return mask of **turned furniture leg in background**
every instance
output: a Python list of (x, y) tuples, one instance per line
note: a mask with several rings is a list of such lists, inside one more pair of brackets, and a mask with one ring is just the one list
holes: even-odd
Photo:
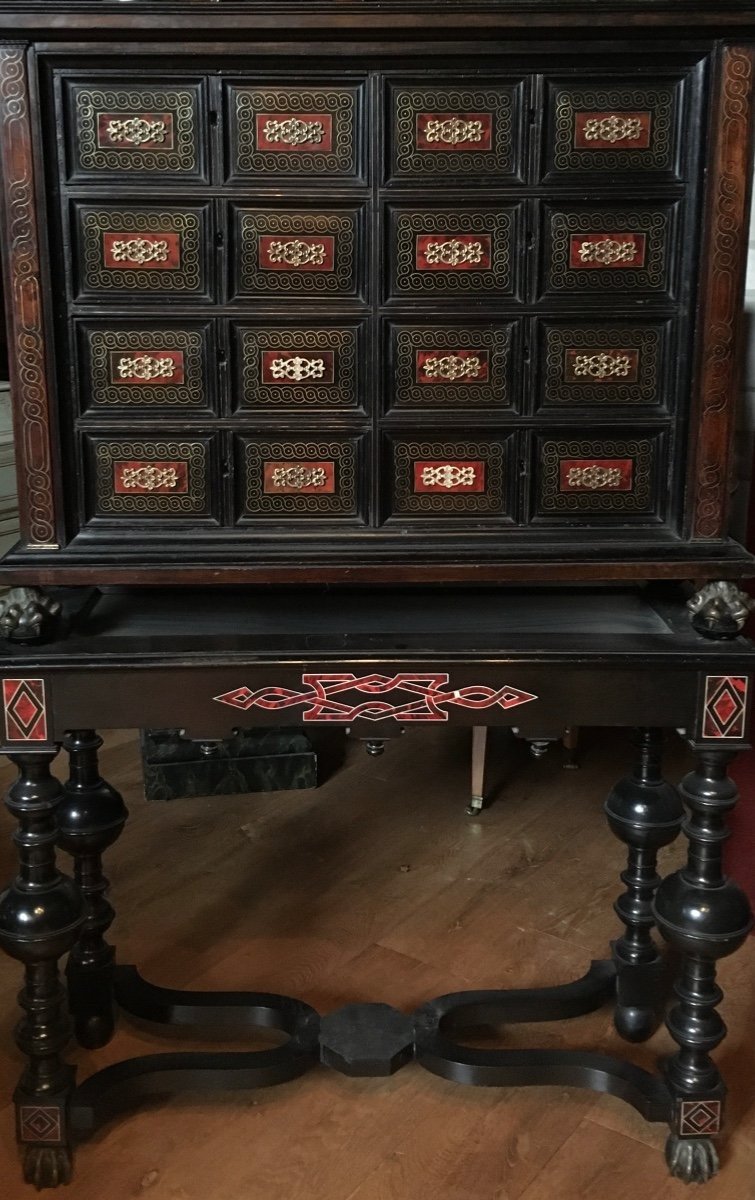
[(69, 956), (67, 970), (69, 1002), (77, 1041), (88, 1048), (103, 1047), (112, 1037), (114, 1029), (113, 985), (115, 962), (115, 951), (104, 938), (115, 914), (106, 897), (108, 881), (103, 873), (102, 855), (116, 840), (122, 831), (128, 814), (121, 795), (99, 776), (97, 753), (103, 741), (93, 730), (79, 730), (66, 733), (63, 744), (69, 755), (70, 776), (64, 787), (64, 794), (57, 810), (58, 846), (74, 857), (75, 877), (86, 903), (86, 918), (78, 939)]
[(726, 772), (734, 752), (697, 745), (698, 767), (683, 779), (680, 790), (689, 813), (682, 826), (689, 843), (687, 864), (664, 880), (656, 893), (654, 908), (656, 921), (664, 937), (682, 953), (682, 967), (675, 987), (678, 1003), (668, 1015), (667, 1028), (679, 1048), (666, 1065), (666, 1080), (675, 1102), (672, 1130), (667, 1143), (667, 1160), (672, 1174), (687, 1181), (704, 1182), (717, 1171), (718, 1159), (712, 1137), (719, 1133), (726, 1085), (709, 1053), (723, 1040), (727, 1028), (716, 1010), (723, 996), (716, 982), (716, 961), (740, 948), (753, 924), (747, 896), (722, 871), (722, 845), (728, 835), (726, 816), (738, 799), (737, 788)]
[(657, 873), (657, 852), (676, 838), (682, 826), (683, 806), (677, 790), (662, 778), (661, 767), (663, 734), (660, 730), (644, 728), (635, 732), (635, 762), (632, 774), (620, 781), (609, 794), (604, 806), (611, 830), (628, 848), (627, 868), (620, 876), (627, 890), (615, 902), (614, 909), (625, 927), (624, 933), (612, 945), (613, 957), (617, 970), (617, 996), (614, 1018), (616, 1029), (627, 1041), (638, 1042), (649, 1038), (662, 1020), (664, 963), (651, 933), (654, 924), (653, 899), (661, 880)]
[(28, 1060), (14, 1096), (17, 1121), (17, 1140), (25, 1152), (24, 1171), (26, 1180), (39, 1188), (55, 1186), (70, 1179), (72, 1160), (68, 1123), (68, 1102), (74, 1083), (74, 1070), (60, 1057), (70, 1037), (64, 991), (58, 975), (58, 959), (73, 947), (84, 920), (84, 901), (75, 882), (57, 872), (55, 856), (56, 810), (63, 796), (61, 785), (49, 772), (56, 751), (9, 754), (20, 775), (7, 794), (6, 805), (19, 824), (14, 840), (18, 850), (19, 872), (15, 881), (0, 896), (0, 946), (25, 966), (25, 982), (19, 998), (24, 1014), (16, 1030), (17, 1045)]
[(485, 804), (484, 793), (484, 784), (488, 731), (488, 726), (474, 726), (472, 732), (471, 799), (466, 811), (468, 815), (475, 815), (483, 809)]
[(579, 733), (579, 727), (575, 726), (569, 726), (564, 731), (562, 740), (565, 753), (564, 758), (564, 769), (571, 770), (578, 769), (579, 765), (578, 759)]

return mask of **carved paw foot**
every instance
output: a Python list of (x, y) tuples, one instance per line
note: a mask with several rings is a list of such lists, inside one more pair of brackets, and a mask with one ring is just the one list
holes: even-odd
[(0, 635), (13, 641), (35, 641), (51, 634), (54, 630), (61, 612), (61, 604), (35, 588), (18, 587), (12, 589), (0, 599)]
[(687, 601), (687, 607), (692, 615), (692, 625), (698, 633), (713, 639), (724, 639), (736, 637), (742, 629), (755, 602), (732, 581), (715, 581), (705, 585)]
[(614, 1011), (614, 1025), (616, 1030), (623, 1039), (631, 1043), (640, 1043), (649, 1039), (656, 1031), (660, 1024), (660, 1017), (657, 1011), (650, 1007), (645, 1007), (625, 1005), (617, 1005)]
[(681, 1138), (672, 1133), (668, 1138), (665, 1151), (666, 1161), (672, 1176), (688, 1183), (705, 1183), (718, 1172), (719, 1166), (718, 1155), (713, 1141), (708, 1138)]
[(67, 1147), (26, 1146), (24, 1157), (24, 1182), (34, 1185), (37, 1190), (56, 1187), (70, 1183), (73, 1163), (71, 1150)]

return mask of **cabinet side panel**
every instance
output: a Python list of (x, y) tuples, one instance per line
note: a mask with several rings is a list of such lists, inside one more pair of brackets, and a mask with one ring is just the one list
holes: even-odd
[(2, 167), (2, 223), (5, 286), (7, 299), (10, 377), (14, 412), (21, 535), (28, 549), (58, 549), (50, 438), (50, 404), (43, 328), (39, 249), (36, 218), (26, 49), (21, 45), (0, 45), (0, 144)]
[(742, 326), (742, 303), (749, 223), (750, 161), (753, 121), (753, 73), (755, 62), (755, 46), (727, 46), (722, 50), (714, 98), (705, 240), (707, 248), (703, 265), (699, 317), (699, 354), (696, 403), (698, 436), (691, 458), (691, 538), (697, 541), (717, 539), (726, 536), (731, 453), (740, 377), (740, 337)]

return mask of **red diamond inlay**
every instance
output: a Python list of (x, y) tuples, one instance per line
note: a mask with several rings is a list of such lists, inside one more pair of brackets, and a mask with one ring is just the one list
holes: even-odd
[(723, 691), (712, 707), (721, 725), (725, 727), (740, 707), (740, 703), (736, 701), (729, 691)]
[(28, 692), (20, 690), (10, 709), (13, 715), (25, 729), (30, 727), (35, 719), (41, 713), (41, 707)]

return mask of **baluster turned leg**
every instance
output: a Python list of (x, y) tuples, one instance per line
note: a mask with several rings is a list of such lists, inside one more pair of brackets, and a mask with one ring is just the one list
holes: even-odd
[(633, 773), (616, 785), (605, 802), (605, 809), (611, 830), (628, 848), (628, 867), (620, 876), (627, 889), (617, 900), (613, 907), (626, 929), (612, 947), (617, 973), (617, 1000), (614, 1015), (616, 1029), (624, 1039), (634, 1042), (646, 1040), (660, 1024), (662, 1015), (664, 965), (651, 933), (654, 922), (652, 903), (657, 888), (661, 881), (656, 869), (658, 851), (676, 838), (682, 826), (683, 807), (677, 790), (663, 779), (661, 774), (662, 732), (656, 729), (639, 729), (635, 736), (636, 759)]
[(55, 858), (56, 810), (63, 795), (60, 783), (49, 773), (55, 751), (14, 753), (9, 756), (19, 770), (19, 778), (9, 791), (5, 803), (19, 825), (14, 838), (19, 858), (19, 872), (15, 881), (0, 896), (0, 946), (25, 966), (25, 983), (19, 999), (24, 1015), (16, 1030), (16, 1042), (28, 1061), (15, 1093), (18, 1143), (25, 1149), (25, 1179), (39, 1188), (69, 1182), (72, 1160), (67, 1121), (67, 1102), (74, 1083), (74, 1071), (61, 1057), (70, 1035), (63, 988), (58, 975), (58, 959), (73, 946), (84, 918), (84, 901), (75, 883), (57, 871)]
[(63, 744), (69, 755), (70, 777), (64, 787), (64, 796), (57, 812), (58, 846), (74, 857), (75, 877), (86, 901), (86, 919), (79, 937), (69, 956), (67, 970), (69, 1000), (77, 1041), (88, 1049), (106, 1045), (114, 1033), (113, 985), (115, 953), (104, 937), (114, 918), (114, 910), (106, 898), (108, 883), (102, 869), (102, 854), (116, 841), (124, 826), (128, 813), (120, 794), (99, 776), (97, 754), (103, 740), (92, 729), (67, 732)]
[(667, 1018), (667, 1028), (679, 1048), (666, 1066), (666, 1078), (675, 1102), (674, 1118), (666, 1152), (671, 1174), (688, 1181), (704, 1182), (717, 1171), (718, 1161), (712, 1137), (719, 1133), (726, 1086), (709, 1053), (723, 1040), (727, 1029), (716, 1009), (723, 995), (716, 983), (716, 961), (734, 952), (744, 941), (753, 922), (745, 893), (725, 877), (722, 870), (722, 843), (727, 837), (726, 815), (739, 799), (736, 786), (726, 773), (733, 752), (697, 747), (698, 767), (683, 780), (680, 791), (690, 813), (682, 826), (689, 843), (687, 865), (664, 880), (655, 897), (655, 915), (661, 933), (684, 955), (681, 972), (675, 987), (678, 1002)]

